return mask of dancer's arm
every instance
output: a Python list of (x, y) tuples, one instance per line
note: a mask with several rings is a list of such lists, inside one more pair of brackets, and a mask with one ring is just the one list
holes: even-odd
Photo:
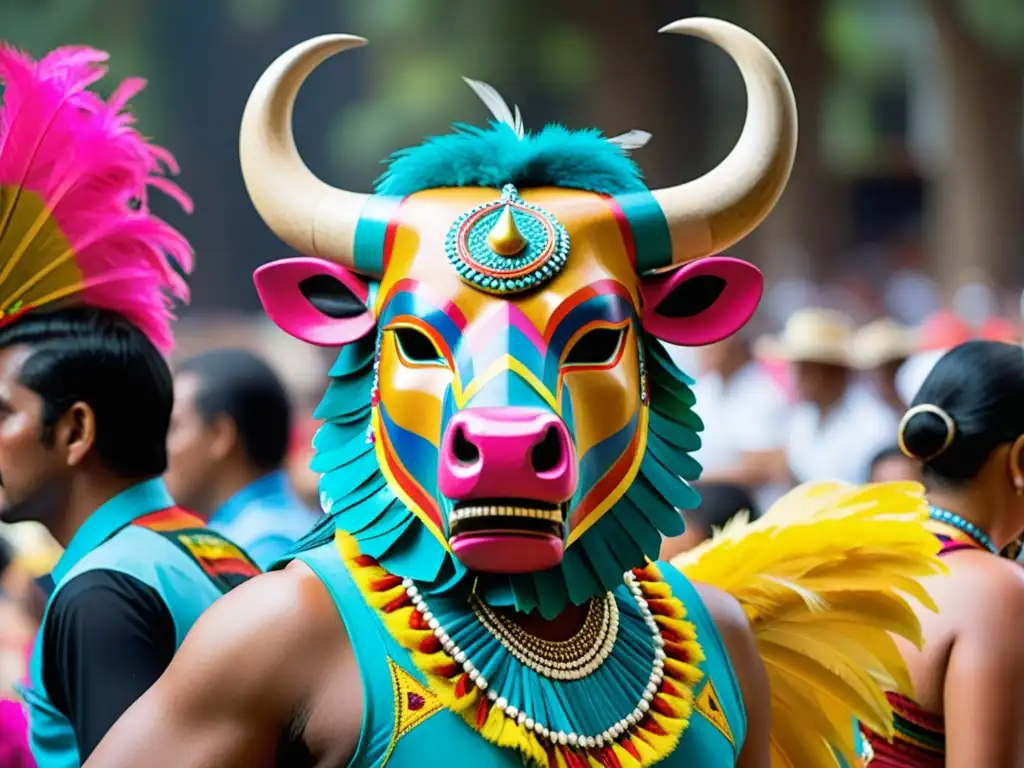
[(753, 633), (743, 609), (733, 597), (720, 590), (702, 584), (696, 586), (715, 623), (729, 656), (739, 683), (747, 721), (746, 737), (737, 764), (737, 768), (770, 768), (771, 705), (769, 683), (763, 661), (759, 653)]
[[(194, 626), (164, 676), (116, 724), (86, 764), (90, 768), (232, 768), (272, 764), (281, 739), (295, 725), (294, 718), (306, 710), (324, 676), (324, 666), (354, 661), (338, 616), (322, 584), (305, 566), (294, 564), (283, 571), (256, 577), (219, 600)], [(352, 748), (358, 739), (359, 717), (353, 718)]]
[(975, 588), (965, 584), (962, 603), (956, 609), (964, 612), (949, 656), (944, 689), (944, 712), (946, 731), (946, 765), (950, 768), (1007, 768), (1024, 766), (1024, 656), (1024, 644), (1021, 640), (1021, 619), (1024, 614), (1024, 569), (1015, 563), (978, 553), (969, 576), (976, 581)]

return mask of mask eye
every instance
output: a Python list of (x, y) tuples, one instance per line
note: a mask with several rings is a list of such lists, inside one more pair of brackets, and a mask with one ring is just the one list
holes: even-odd
[(429, 336), (415, 328), (405, 326), (393, 329), (399, 353), (405, 362), (415, 365), (445, 365), (444, 359)]
[(625, 337), (625, 328), (610, 328), (602, 327), (591, 330), (578, 339), (566, 358), (564, 363), (566, 367), (585, 366), (606, 366), (614, 363), (618, 356)]

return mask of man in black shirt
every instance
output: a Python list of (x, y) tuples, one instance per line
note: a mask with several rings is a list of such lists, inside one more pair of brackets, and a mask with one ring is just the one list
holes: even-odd
[(41, 521), (65, 550), (53, 572), (53, 588), (31, 660), (31, 685), (23, 693), (30, 710), (32, 752), (39, 766), (62, 768), (81, 765), (119, 716), (160, 676), (193, 622), (218, 596), (258, 571), (243, 551), (210, 530), (194, 515), (176, 507), (161, 479), (167, 463), (166, 440), (173, 399), (171, 373), (161, 353), (171, 346), (169, 299), (187, 297), (185, 285), (165, 256), (170, 253), (187, 272), (192, 256), (186, 239), (148, 212), (145, 187), (155, 184), (187, 204), (187, 197), (162, 175), (161, 164), (170, 157), (138, 135), (122, 108), (138, 84), (130, 81), (105, 103), (86, 88), (102, 74), (103, 53), (82, 47), (59, 49), (40, 62), (0, 45), (3, 109), (0, 113), (0, 179), (16, 178), (15, 186), (0, 186), (0, 481), (3, 487), (5, 521)]

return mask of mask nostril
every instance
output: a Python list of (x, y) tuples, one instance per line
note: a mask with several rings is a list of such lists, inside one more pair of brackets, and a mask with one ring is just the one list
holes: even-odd
[(480, 454), (479, 450), (466, 436), (462, 426), (456, 428), (452, 446), (453, 453), (456, 459), (460, 464), (467, 465), (471, 465), (477, 462), (480, 458)]
[(563, 457), (563, 450), (562, 443), (557, 432), (554, 427), (548, 427), (541, 442), (534, 446), (531, 455), (531, 460), (534, 471), (541, 474), (554, 470), (561, 464)]

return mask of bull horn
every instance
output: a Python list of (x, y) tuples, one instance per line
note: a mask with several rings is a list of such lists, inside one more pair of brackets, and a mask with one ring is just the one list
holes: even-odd
[(701, 18), (677, 21), (662, 28), (660, 32), (695, 36), (716, 44), (738, 64), (746, 87), (748, 106), (744, 127), (735, 147), (719, 165), (698, 179), (676, 186), (652, 191), (668, 225), (671, 241), (671, 264), (676, 265), (726, 250), (751, 232), (771, 211), (786, 185), (793, 165), (797, 141), (797, 112), (792, 87), (780, 63), (768, 48), (752, 34), (732, 24), (716, 19)]
[(264, 222), (283, 241), (303, 255), (320, 257), (349, 267), (353, 266), (356, 225), (370, 195), (351, 192), (330, 186), (313, 174), (302, 160), (296, 146), (292, 126), (292, 116), (296, 95), (308, 75), (329, 56), (367, 44), (365, 39), (351, 35), (333, 34), (313, 38), (295, 46), (276, 59), (258, 80), (245, 107), (240, 128), (240, 156), (242, 173), (249, 196)]

